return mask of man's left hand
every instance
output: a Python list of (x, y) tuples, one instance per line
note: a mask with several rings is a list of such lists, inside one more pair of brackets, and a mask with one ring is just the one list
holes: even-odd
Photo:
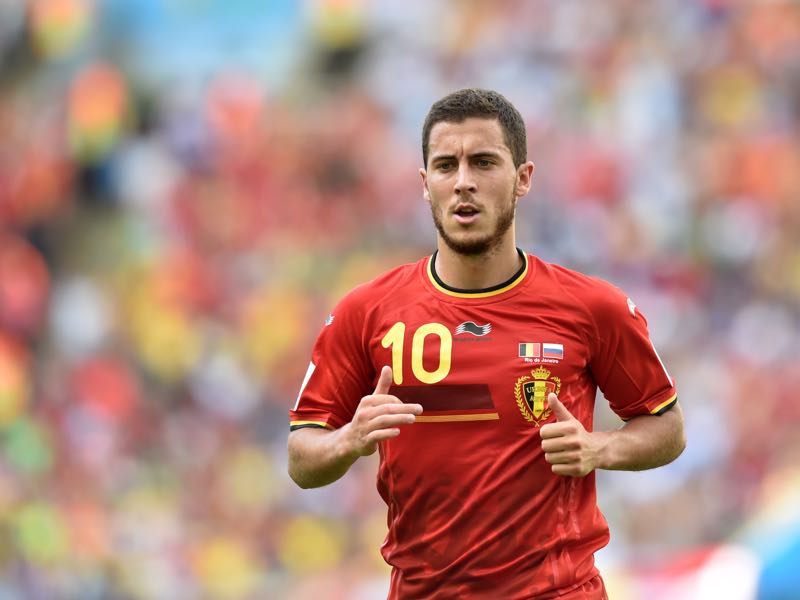
[(547, 462), (551, 464), (553, 473), (564, 476), (583, 477), (592, 471), (600, 465), (600, 453), (603, 449), (606, 433), (602, 432), (588, 432), (579, 420), (574, 417), (560, 401), (555, 393), (550, 393), (548, 397), (549, 406), (556, 417), (556, 422), (543, 425), (540, 430), (542, 446)]

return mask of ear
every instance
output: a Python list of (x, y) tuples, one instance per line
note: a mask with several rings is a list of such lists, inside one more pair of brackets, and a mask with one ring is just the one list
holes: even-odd
[(534, 162), (528, 161), (518, 167), (517, 172), (517, 198), (520, 198), (526, 195), (529, 191), (531, 186), (533, 176), (535, 169)]
[(423, 196), (426, 202), (430, 203), (430, 198), (429, 191), (427, 183), (427, 173), (424, 168), (420, 168), (419, 173), (420, 173), (423, 185)]

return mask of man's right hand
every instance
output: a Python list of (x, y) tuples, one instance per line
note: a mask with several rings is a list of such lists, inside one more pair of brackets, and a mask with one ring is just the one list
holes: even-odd
[(368, 456), (376, 451), (378, 442), (400, 436), (400, 427), (414, 423), (417, 415), (421, 414), (423, 410), (422, 405), (402, 403), (396, 396), (388, 394), (392, 380), (392, 368), (384, 365), (374, 392), (362, 398), (350, 423), (343, 427), (343, 439), (350, 453), (355, 456)]

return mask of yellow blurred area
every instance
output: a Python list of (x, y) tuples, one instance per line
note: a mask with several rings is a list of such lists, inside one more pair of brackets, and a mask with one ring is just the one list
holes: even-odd
[(30, 392), (27, 371), (23, 355), (23, 348), (9, 338), (3, 336), (0, 332), (0, 428), (13, 422), (26, 410)]
[(197, 360), (202, 349), (201, 340), (188, 315), (174, 307), (163, 303), (151, 281), (146, 280), (134, 290), (132, 294), (126, 301), (129, 318), (123, 325), (129, 333), (133, 343), (144, 365), (159, 376), (169, 381), (175, 381), (187, 374)]
[(382, 510), (376, 510), (367, 514), (359, 523), (358, 539), (362, 554), (365, 564), (365, 568), (369, 568), (381, 573), (388, 575), (391, 569), (385, 562), (380, 554), (373, 550), (381, 545), (385, 539), (388, 528), (386, 521), (386, 517)]
[(722, 127), (741, 130), (755, 124), (756, 120), (761, 117), (764, 100), (761, 96), (761, 88), (757, 72), (750, 68), (743, 65), (730, 64), (719, 68), (706, 82), (703, 90), (702, 101), (703, 109), (709, 122), (714, 123)]
[(345, 549), (346, 532), (340, 523), (334, 521), (308, 516), (297, 516), (289, 520), (283, 527), (282, 540), (278, 550), (278, 555), (283, 565), (290, 573), (301, 576), (333, 569), (340, 563)]
[(45, 59), (56, 59), (61, 58), (74, 51), (75, 47), (85, 39), (91, 25), (92, 13), (90, 0), (35, 0), (30, 3), (30, 25), (33, 35), (35, 48)]
[(210, 598), (224, 600), (231, 600), (239, 598), (247, 598), (254, 590), (259, 580), (259, 569), (246, 547), (241, 541), (222, 537), (207, 540), (199, 545), (193, 556), (193, 564), (205, 594)]
[(249, 365), (256, 371), (273, 368), (276, 363), (305, 331), (311, 312), (311, 307), (307, 298), (297, 287), (269, 285), (257, 290), (242, 302), (239, 320), (240, 341)]
[(67, 528), (62, 515), (54, 506), (43, 502), (38, 502), (23, 506), (16, 513), (14, 517), (15, 536), (20, 550), (27, 559), (34, 563), (53, 564), (63, 559), (70, 550)]
[(249, 445), (243, 445), (221, 459), (221, 479), (219, 487), (222, 502), (235, 514), (239, 514), (243, 516), (258, 516), (263, 510), (268, 510), (277, 494), (275, 487), (276, 474), (269, 459), (262, 449)]
[(365, 14), (363, 0), (315, 0), (310, 4), (314, 9), (314, 19), (318, 38), (328, 46), (332, 48), (348, 47), (360, 40), (364, 34)]
[(334, 285), (330, 291), (329, 300), (332, 306), (347, 293), (355, 287), (378, 276), (385, 271), (402, 263), (406, 257), (402, 255), (386, 255), (371, 253), (357, 252), (344, 257), (338, 268), (338, 275)]

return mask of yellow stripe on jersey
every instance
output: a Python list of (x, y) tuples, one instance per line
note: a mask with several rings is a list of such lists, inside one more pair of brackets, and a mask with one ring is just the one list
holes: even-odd
[(325, 422), (315, 421), (290, 421), (290, 427), (296, 427), (310, 425), (317, 425), (329, 429), (334, 430), (334, 427)]
[(677, 397), (677, 394), (674, 394), (674, 395), (664, 402), (662, 403), (652, 410), (651, 409), (651, 414), (655, 414), (662, 410), (669, 405), (675, 401)]
[(416, 417), (416, 422), (443, 422), (468, 421), (499, 420), (499, 413), (483, 413), (481, 414), (462, 414), (419, 416)]
[(459, 292), (453, 291), (441, 286), (436, 280), (433, 274), (431, 257), (428, 258), (427, 271), (428, 276), (431, 282), (436, 289), (445, 294), (450, 296), (462, 298), (483, 298), (498, 295), (508, 291), (516, 286), (524, 279), (527, 274), (529, 266), (528, 256), (525, 256), (524, 268), (520, 275), (507, 285), (499, 289), (485, 292)]

